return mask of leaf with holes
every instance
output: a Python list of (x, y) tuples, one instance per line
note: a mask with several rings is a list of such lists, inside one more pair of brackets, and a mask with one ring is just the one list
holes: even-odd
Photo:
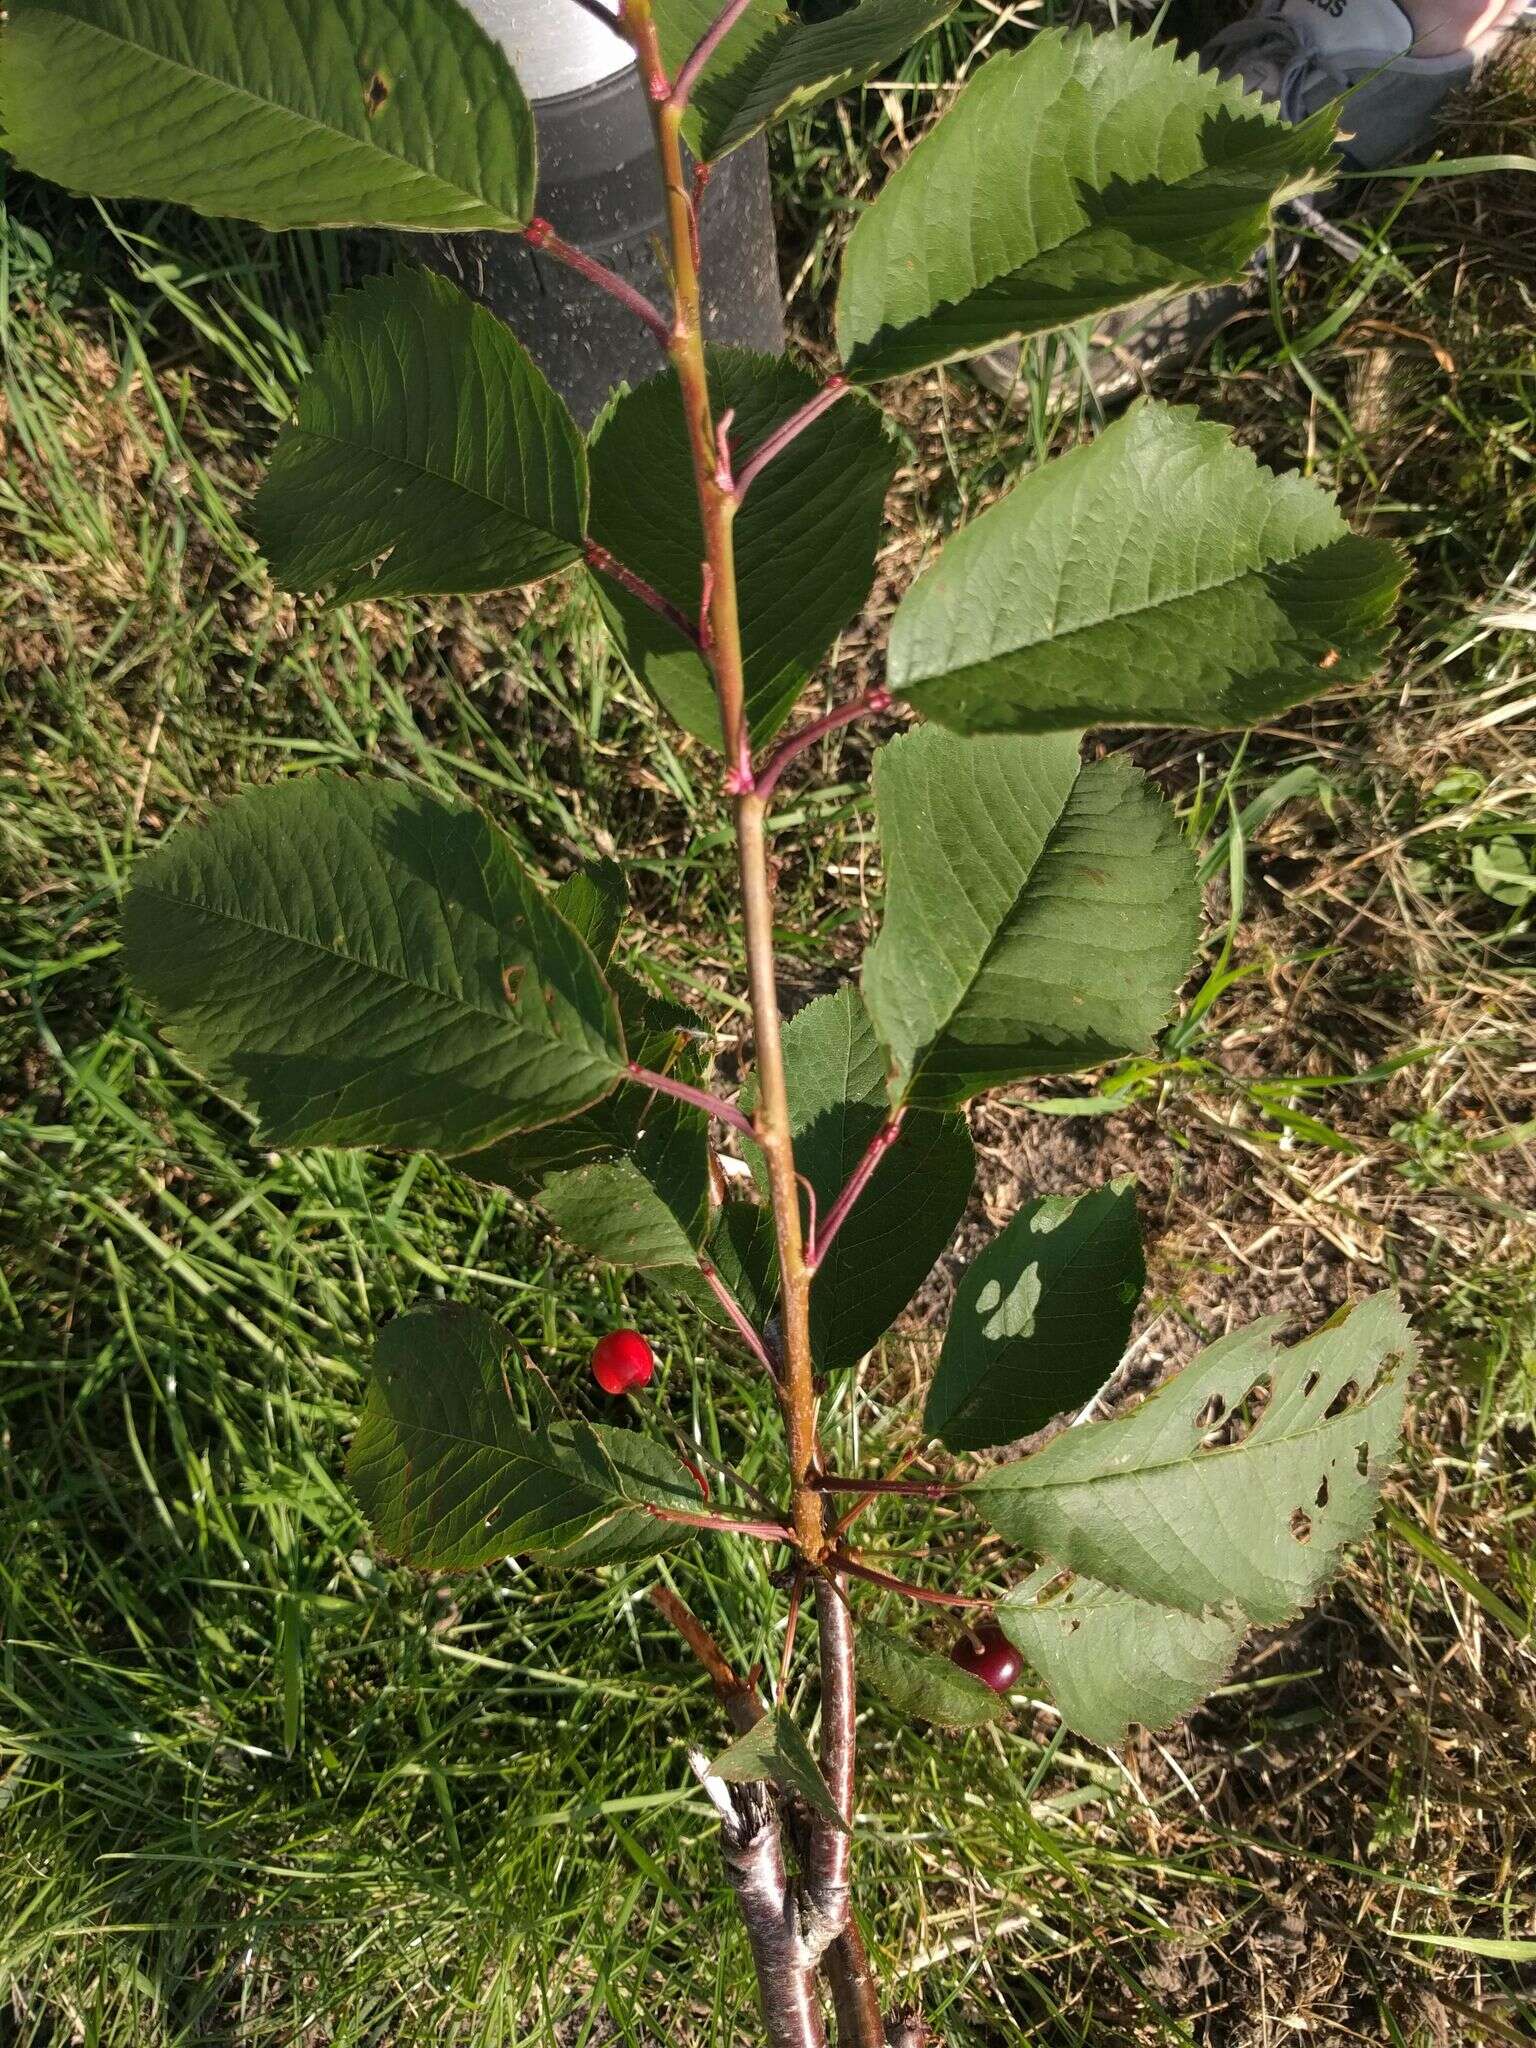
[[(976, 1176), (974, 1151), (963, 1116), (916, 1113), (907, 1118), (816, 1271), (810, 1297), (813, 1356), (819, 1371), (837, 1370), (855, 1364), (890, 1328), (927, 1276), (959, 1223)], [(811, 1184), (822, 1221), (888, 1116), (885, 1055), (857, 989), (846, 987), (807, 1005), (785, 1025), (782, 1036), (796, 1168)], [(753, 1154), (754, 1171), (765, 1197), (768, 1183), (761, 1158)], [(749, 1086), (742, 1099), (749, 1111), (755, 1098)]]
[(581, 557), (587, 510), (586, 450), (565, 406), (504, 323), (433, 272), (408, 267), (392, 277), (375, 278), (337, 301), (315, 369), (300, 388), (295, 422), (283, 430), (251, 512), (251, 524), (281, 586), (298, 591), (327, 591), (333, 601), (498, 590), (537, 580)]
[(133, 984), (160, 1013), (168, 1036), (210, 1081), (248, 1100), (274, 1143), (425, 1147), (452, 1154), (574, 1114), (611, 1091), (623, 1070), (626, 1054), (615, 1000), (586, 945), (540, 894), (506, 837), (481, 814), (394, 780), (356, 780), (328, 773), (245, 793), (220, 807), (206, 825), (182, 829), (138, 866), (124, 909), (124, 943)]
[(1266, 240), (1272, 211), (1329, 182), (1335, 109), (1292, 126), (1266, 101), (1176, 55), (1171, 44), (1122, 28), (1110, 34), (1043, 30), (1023, 50), (990, 58), (859, 216), (844, 254), (836, 317), (838, 346), (851, 373), (865, 381), (903, 374), (1167, 293), (1239, 274)]
[[(1027, 1459), (992, 1470), (965, 1490), (985, 1517), (1009, 1542), (1128, 1593), (1193, 1614), (1239, 1611), (1257, 1624), (1283, 1623), (1313, 1598), (1336, 1567), (1340, 1551), (1370, 1529), (1383, 1476), (1397, 1446), (1415, 1342), (1395, 1294), (1383, 1292), (1288, 1350), (1274, 1343), (1281, 1319), (1271, 1318), (1216, 1342), (1130, 1415), (1068, 1431)], [(1266, 1394), (1261, 1414), (1250, 1423), (1246, 1409)]]
[(714, 1774), (729, 1783), (770, 1782), (789, 1793), (798, 1795), (811, 1810), (845, 1833), (849, 1830), (835, 1803), (816, 1758), (803, 1734), (784, 1711), (765, 1712), (758, 1721), (716, 1759), (711, 1767)]
[(1199, 908), (1193, 861), (1172, 812), (1137, 770), (1116, 757), (1082, 766), (1075, 736), (963, 740), (934, 726), (888, 742), (875, 758), (874, 795), (886, 881), (883, 925), (863, 964), (863, 995), (875, 1028), (893, 1060), (892, 1098), (926, 1108), (945, 1108), (1017, 1078), (1084, 1068), (1150, 1045), (1194, 956)]
[(954, 1451), (978, 1450), (1013, 1441), (1087, 1401), (1115, 1370), (1124, 1349), (1145, 1276), (1133, 1184), (1123, 1180), (1079, 1197), (1047, 1196), (1030, 1201), (963, 1272), (923, 1416), (924, 1429)]
[(944, 1727), (970, 1728), (997, 1720), (1006, 1711), (1004, 1699), (979, 1679), (959, 1668), (947, 1657), (920, 1648), (875, 1623), (860, 1623), (857, 1632), (857, 1670), (859, 1676), (906, 1716)]
[(639, 1457), (587, 1424), (530, 1422), (513, 1390), (522, 1370), (509, 1334), (489, 1317), (467, 1306), (439, 1304), (409, 1312), (386, 1327), (378, 1339), (367, 1402), (348, 1457), (348, 1479), (383, 1548), (405, 1562), (434, 1569), (465, 1569), (533, 1548), (549, 1556), (586, 1543), (585, 1562), (609, 1561), (592, 1539), (621, 1519), (624, 1533), (634, 1534), (629, 1516), (639, 1503), (686, 1495), (686, 1505), (697, 1504), (697, 1487)]
[(889, 686), (931, 718), (960, 732), (1042, 732), (1109, 723), (1219, 727), (1251, 724), (1334, 685), (1361, 681), (1375, 671), (1404, 564), (1394, 545), (1350, 534), (1331, 496), (1307, 479), (1272, 474), (1222, 428), (1187, 409), (1143, 402), (1091, 443), (1043, 465), (951, 539), (905, 594), (892, 621)]
[(208, 215), (246, 217), (269, 228), (372, 227), (419, 231), (518, 230), (531, 218), (536, 178), (532, 114), (501, 48), (456, 0), (115, 0), (10, 0), (0, 59), (0, 139), (18, 166), (81, 193), (176, 201)]
[[(899, 461), (899, 448), (869, 404), (846, 398), (806, 428), (753, 482), (733, 525), (749, 725), (758, 744), (780, 726), (840, 630), (859, 613), (872, 586), (884, 500)], [(679, 388), (669, 371), (614, 400), (594, 429), (590, 447), (592, 539), (643, 578), (691, 623), (699, 617), (704, 549)], [(607, 577), (597, 576), (598, 593), (628, 664), (681, 727), (718, 749), (722, 740), (713, 679), (697, 648), (678, 630)], [(820, 389), (817, 380), (787, 361), (718, 346), (708, 351), (711, 398), (717, 420), (729, 412), (737, 465)]]
[(1243, 1618), (1216, 1610), (1201, 1616), (1149, 1603), (1090, 1579), (1063, 1573), (1048, 1564), (1010, 1591), (993, 1613), (998, 1625), (1038, 1675), (1067, 1726), (1088, 1740), (1111, 1748), (1123, 1742), (1133, 1723), (1155, 1732), (1191, 1713), (1222, 1682), (1231, 1668), (1247, 1626)]
[[(819, 104), (874, 76), (952, 12), (956, 0), (866, 0), (829, 19), (807, 22), (786, 14), (780, 0), (749, 0), (744, 14), (718, 47), (697, 80), (684, 129), (689, 143), (702, 162), (716, 160), (789, 112)], [(666, 66), (674, 76), (720, 11), (719, 0), (657, 0), (654, 10)]]

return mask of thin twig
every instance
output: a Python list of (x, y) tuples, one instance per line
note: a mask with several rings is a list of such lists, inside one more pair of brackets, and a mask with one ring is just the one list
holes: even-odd
[(736, 1329), (765, 1371), (776, 1380), (777, 1374), (773, 1360), (762, 1337), (731, 1290), (721, 1278), (713, 1264), (704, 1258), (699, 1260), (699, 1271)]
[(847, 1532), (881, 1496), (871, 1493), (866, 1493), (857, 1499), (833, 1525), (830, 1535), (830, 1540), (834, 1547), (839, 1546)]
[(535, 250), (544, 253), (606, 292), (645, 324), (664, 351), (669, 347), (671, 329), (664, 315), (648, 298), (619, 274), (564, 239), (545, 218), (536, 216), (523, 231), (523, 239)]
[(995, 1603), (991, 1596), (966, 1596), (948, 1593), (915, 1585), (867, 1564), (843, 1551), (835, 1551), (828, 1562), (837, 1569), (883, 1589), (922, 1603), (958, 1609), (991, 1608)]
[(669, 106), (680, 113), (687, 107), (695, 83), (723, 39), (745, 12), (752, 0), (728, 0), (728, 4), (701, 38), (679, 71), (670, 91)]
[(682, 611), (635, 572), (598, 543), (589, 539), (584, 545), (584, 559), (595, 572), (609, 577), (668, 623), (695, 647), (699, 646), (698, 630)]
[(754, 1126), (748, 1118), (735, 1106), (705, 1090), (644, 1067), (637, 1062), (630, 1062), (627, 1071), (631, 1081), (656, 1093), (666, 1094), (703, 1111), (749, 1137), (755, 1138)]
[(930, 1500), (940, 1500), (964, 1489), (964, 1482), (906, 1480), (895, 1477), (877, 1478), (862, 1478), (831, 1473), (820, 1473), (813, 1483), (822, 1491), (833, 1493), (857, 1492), (869, 1495), (893, 1495)]
[(703, 337), (701, 285), (691, 246), (691, 204), (682, 151), (682, 109), (665, 90), (666, 72), (651, 0), (626, 0), (623, 19), (650, 96), (667, 211), (674, 307), (671, 352), (680, 387), (706, 560), (707, 657), (713, 670), (726, 757), (749, 782), (736, 798), (736, 824), (743, 924), (759, 1086), (755, 1126), (768, 1173), (780, 1262), (784, 1368), (780, 1395), (789, 1457), (794, 1522), (800, 1547), (811, 1559), (819, 1558), (824, 1537), (820, 1501), (807, 1482), (817, 1463), (815, 1377), (811, 1351), (806, 1268), (775, 974), (773, 892), (767, 842), (766, 809), (750, 790), (750, 744), (733, 534), (736, 500), (715, 481), (716, 447)]
[(659, 1585), (651, 1587), (649, 1596), (654, 1606), (676, 1629), (705, 1670), (736, 1734), (745, 1733), (761, 1716), (763, 1709), (752, 1683), (739, 1678), (710, 1632), (680, 1597), (669, 1588)]
[(755, 778), (756, 791), (763, 801), (768, 799), (786, 767), (818, 740), (864, 717), (889, 710), (892, 701), (889, 692), (883, 686), (870, 689), (846, 704), (813, 721), (779, 744)]
[(739, 859), (759, 1089), (754, 1123), (768, 1174), (780, 1268), (781, 1402), (789, 1458), (792, 1514), (800, 1549), (813, 1564), (822, 1556), (825, 1538), (821, 1499), (809, 1482), (819, 1463), (817, 1436), (817, 1393), (809, 1320), (810, 1267), (804, 1244), (773, 948), (774, 910), (766, 831), (766, 808), (754, 794), (737, 801)]
[(837, 403), (851, 388), (846, 379), (838, 375), (827, 380), (820, 390), (764, 438), (745, 463), (735, 481), (735, 495), (739, 506), (756, 476), (808, 427)]
[[(809, 1291), (775, 975), (773, 881), (768, 849), (767, 808), (754, 794), (733, 529), (737, 503), (734, 489), (722, 489), (705, 353), (695, 207), (683, 161), (682, 120), (693, 85), (748, 0), (731, 0), (671, 85), (668, 80), (652, 0), (623, 0), (623, 26), (635, 48), (652, 114), (666, 208), (673, 312), (668, 350), (678, 379), (708, 575), (704, 578), (702, 647), (714, 678), (725, 760), (730, 763), (758, 1088), (755, 1128), (768, 1176), (779, 1256), (783, 1369), (778, 1389), (787, 1445), (795, 1545), (813, 1566), (825, 1550), (824, 1502), (808, 1482), (819, 1463), (816, 1383), (810, 1338)], [(796, 1905), (785, 1890), (774, 1809), (760, 1788), (713, 1786), (705, 1785), (722, 1812), (722, 1845), (747, 1927), (770, 2037), (776, 2048), (819, 2048), (825, 2039), (816, 1988), (816, 1969), (787, 1910)]]
[(777, 1503), (733, 1466), (706, 1450), (699, 1442), (674, 1426), (669, 1432), (682, 1460), (691, 1465), (695, 1463), (746, 1494), (758, 1504), (770, 1519), (777, 1515)]
[(875, 1134), (834, 1205), (806, 1258), (807, 1268), (813, 1275), (823, 1261), (838, 1232), (885, 1155), (899, 1138), (905, 1114), (905, 1107), (895, 1109)]
[(797, 1171), (796, 1178), (807, 1199), (808, 1215), (808, 1240), (814, 1242), (817, 1226), (818, 1202), (815, 1188), (808, 1176)]
[[(898, 1476), (920, 1454), (915, 1448), (908, 1451), (888, 1478), (863, 1483), (863, 1488), (858, 1497), (833, 1526), (830, 1539), (834, 1547), (843, 1547), (842, 1539), (859, 1518), (880, 1499), (894, 1493), (903, 1493), (908, 1489)], [(845, 1491), (861, 1483), (835, 1479), (822, 1490), (833, 1492)]]
[(653, 1502), (634, 1502), (641, 1512), (661, 1522), (709, 1530), (724, 1534), (737, 1534), (776, 1544), (791, 1544), (795, 1538), (783, 1522), (718, 1516), (698, 1511), (666, 1507)]

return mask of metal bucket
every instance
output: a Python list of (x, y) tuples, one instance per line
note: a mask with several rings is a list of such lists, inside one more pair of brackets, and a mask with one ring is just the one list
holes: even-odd
[[(573, 0), (466, 0), (470, 11), (505, 48), (533, 105), (539, 148), (538, 209), (564, 238), (589, 251), (665, 308), (668, 292), (657, 241), (665, 236), (664, 204), (645, 95), (627, 43)], [(585, 427), (617, 384), (647, 379), (661, 365), (656, 343), (639, 321), (600, 289), (511, 235), (472, 234), (421, 238), (424, 259), (506, 320)], [(722, 160), (707, 185), (699, 219), (706, 336), (778, 354), (785, 343), (765, 144), (760, 137)]]

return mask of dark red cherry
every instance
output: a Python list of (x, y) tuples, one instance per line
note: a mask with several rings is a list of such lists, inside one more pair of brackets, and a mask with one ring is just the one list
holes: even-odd
[(1020, 1654), (994, 1623), (979, 1625), (969, 1636), (962, 1637), (952, 1648), (951, 1658), (958, 1668), (979, 1679), (997, 1693), (1005, 1694), (1011, 1690), (1018, 1677), (1022, 1663)]

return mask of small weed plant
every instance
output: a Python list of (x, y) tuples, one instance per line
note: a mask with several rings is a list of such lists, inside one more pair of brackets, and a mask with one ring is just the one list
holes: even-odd
[[(1274, 1320), (1231, 1332), (1130, 1411), (1080, 1420), (1122, 1357), (1145, 1276), (1132, 1186), (1029, 1200), (962, 1273), (911, 1456), (871, 1474), (824, 1423), (825, 1396), (899, 1318), (950, 1239), (974, 1185), (966, 1106), (982, 1092), (1147, 1051), (1172, 1011), (1200, 937), (1196, 866), (1173, 813), (1138, 771), (1083, 744), (1094, 726), (1244, 727), (1375, 667), (1401, 572), (1392, 547), (1354, 534), (1313, 482), (1274, 474), (1194, 412), (1144, 400), (1087, 444), (1035, 468), (946, 541), (893, 608), (881, 682), (796, 719), (806, 685), (870, 592), (899, 445), (877, 402), (885, 381), (1238, 271), (1280, 207), (1330, 178), (1333, 111), (1297, 126), (1146, 38), (1053, 29), (984, 62), (851, 228), (836, 303), (837, 376), (704, 342), (698, 208), (712, 166), (771, 123), (870, 78), (946, 15), (952, 0), (867, 0), (810, 23), (764, 0), (622, 0), (611, 25), (631, 42), (651, 109), (665, 200), (671, 304), (656, 306), (539, 215), (531, 112), (501, 48), (452, 0), (11, 0), (0, 56), (4, 142), (18, 165), (86, 193), (163, 199), (269, 226), (510, 233), (581, 274), (655, 334), (656, 378), (616, 396), (586, 439), (514, 336), (442, 277), (409, 264), (342, 297), (251, 513), (276, 581), (335, 603), (504, 590), (584, 566), (625, 664), (717, 768), (734, 820), (752, 1057), (732, 1092), (720, 1091), (710, 1019), (668, 997), (613, 861), (547, 886), (501, 822), (392, 776), (293, 775), (176, 830), (134, 875), (124, 914), (129, 973), (190, 1065), (251, 1108), (273, 1144), (427, 1150), (535, 1205), (570, 1246), (690, 1299), (719, 1370), (765, 1374), (783, 1421), (782, 1485), (754, 1490), (659, 1422), (644, 1331), (593, 1331), (592, 1390), (554, 1385), (484, 1308), (431, 1300), (381, 1330), (348, 1473), (382, 1551), (432, 1573), (519, 1556), (551, 1574), (628, 1568), (716, 1541), (769, 1545), (783, 1613), (762, 1615), (763, 1663), (740, 1673), (669, 1585), (653, 1596), (709, 1672), (734, 1739), (692, 1752), (740, 1904), (774, 2048), (857, 2047), (928, 2039), (920, 2016), (888, 2007), (850, 1909), (860, 1688), (939, 1728), (991, 1723), (1020, 1684), (1096, 1744), (1187, 1714), (1227, 1672), (1246, 1629), (1294, 1617), (1368, 1527), (1398, 1437), (1413, 1341), (1395, 1299), (1379, 1294), (1286, 1348)], [(771, 812), (795, 764), (854, 720), (898, 727), (872, 767), (882, 909), (858, 978), (780, 1021)], [(947, 1540), (872, 1554), (856, 1524), (872, 1503), (914, 1506)]]

